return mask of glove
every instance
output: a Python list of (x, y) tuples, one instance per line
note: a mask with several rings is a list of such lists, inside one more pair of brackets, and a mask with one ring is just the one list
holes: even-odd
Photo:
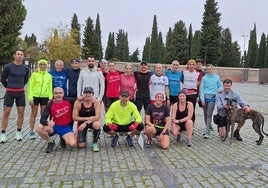
[(107, 126), (111, 129), (109, 130), (116, 131), (118, 127), (116, 124), (110, 124)]
[(134, 123), (129, 126), (129, 130), (132, 131), (136, 130), (137, 126), (138, 128), (139, 123), (136, 122)]

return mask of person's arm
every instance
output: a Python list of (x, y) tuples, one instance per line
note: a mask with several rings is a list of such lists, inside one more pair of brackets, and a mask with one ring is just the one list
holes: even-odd
[(99, 78), (100, 88), (100, 92), (98, 96), (98, 100), (101, 101), (103, 97), (105, 88), (105, 82), (104, 77), (101, 71), (100, 74)]
[(89, 117), (81, 117), (79, 116), (79, 112), (81, 108), (81, 103), (77, 101), (74, 103), (74, 105), (72, 113), (72, 117), (74, 121), (83, 122), (83, 121), (87, 121), (87, 118)]
[(29, 70), (26, 66), (26, 73), (24, 77), (24, 85), (26, 85), (28, 81), (29, 77)]
[(237, 102), (237, 104), (239, 104), (242, 109), (247, 113), (250, 112), (250, 105), (244, 101), (242, 97), (236, 92), (233, 94), (235, 94), (235, 98)]
[(113, 123), (112, 120), (114, 111), (113, 113), (113, 109), (111, 105), (107, 112), (105, 116), (105, 124), (108, 125), (112, 123)]
[(99, 101), (97, 100), (94, 101), (95, 116), (92, 116), (88, 119), (93, 122), (95, 121), (99, 121), (101, 117), (101, 106)]
[(166, 118), (165, 116), (165, 126), (163, 130), (162, 129), (162, 133), (166, 133), (166, 132), (169, 128), (169, 127), (171, 120), (171, 119), (169, 115), (169, 111), (167, 107), (165, 109)]
[(140, 123), (142, 122), (142, 118), (138, 110), (137, 109), (136, 105), (134, 103), (132, 107), (133, 111), (133, 115), (135, 118), (135, 122)]
[(81, 71), (79, 75), (79, 77), (77, 83), (77, 97), (78, 99), (81, 95), (82, 97), (82, 89), (83, 81), (82, 77), (83, 71)]
[(52, 101), (48, 103), (45, 108), (44, 111), (41, 116), (40, 123), (45, 126), (48, 126), (48, 121), (49, 123), (48, 118), (50, 115), (50, 111), (53, 101)]
[(6, 66), (5, 64), (1, 77), (1, 82), (6, 89), (7, 87), (7, 79), (9, 72), (9, 68), (8, 70), (7, 65), (9, 65), (8, 63)]
[(49, 98), (49, 100), (52, 100), (53, 98), (53, 85), (52, 78), (51, 74), (48, 74), (48, 80), (49, 78), (48, 84)]
[(29, 82), (27, 86), (27, 95), (29, 103), (33, 102), (33, 88), (34, 90), (33, 85), (33, 81), (34, 83), (36, 73), (32, 73), (31, 78), (30, 76)]
[(178, 103), (177, 102), (172, 106), (171, 115), (171, 122), (172, 124), (177, 123), (176, 118), (177, 109)]

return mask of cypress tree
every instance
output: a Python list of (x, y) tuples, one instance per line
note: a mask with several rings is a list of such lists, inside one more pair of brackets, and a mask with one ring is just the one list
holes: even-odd
[(191, 54), (191, 58), (196, 59), (200, 59), (202, 57), (201, 54), (201, 32), (202, 31), (198, 30), (196, 31), (195, 31), (192, 41)]
[(254, 26), (253, 30), (250, 31), (250, 37), (249, 41), (248, 50), (247, 56), (246, 63), (245, 67), (254, 67), (252, 68), (256, 67), (257, 50), (258, 50), (257, 42), (256, 29), (256, 24), (254, 24)]
[(115, 46), (114, 33), (111, 33), (110, 31), (109, 35), (107, 45), (105, 52), (105, 59), (110, 60), (110, 59), (115, 58)]
[(18, 47), (18, 43), (17, 38), (20, 34), (20, 30), (22, 29), (23, 23), (26, 17), (27, 12), (25, 8), (22, 3), (22, 0), (1, 0), (0, 7), (1, 16), (0, 23), (0, 54), (1, 52), (0, 59), (0, 65), (3, 64), (7, 63), (13, 59), (12, 57), (13, 53)]
[(202, 28), (201, 30), (202, 34), (201, 41), (201, 54), (204, 60), (204, 64), (211, 63), (217, 65), (220, 55), (220, 46), (221, 32), (220, 19), (221, 14), (219, 12), (218, 14), (217, 2), (214, 1), (216, 0), (207, 0), (205, 6), (205, 11), (203, 14)]
[(95, 28), (95, 32), (97, 40), (97, 54), (98, 54), (96, 58), (98, 59), (102, 59), (103, 55), (103, 53), (102, 49), (103, 51), (101, 39), (101, 34), (100, 21), (99, 14), (97, 14), (97, 16)]
[(156, 15), (154, 15), (152, 31), (151, 37), (150, 54), (150, 58), (149, 62), (154, 63), (159, 63), (159, 49), (158, 34), (157, 19)]
[(82, 58), (87, 59), (89, 55), (94, 55), (96, 57), (98, 56), (97, 47), (97, 41), (93, 25), (93, 21), (90, 17), (86, 20), (86, 24), (84, 32), (84, 36), (82, 50)]
[(144, 44), (143, 51), (142, 60), (145, 61), (149, 62), (150, 58), (150, 50), (151, 46), (150, 48), (151, 45), (150, 41), (150, 37), (146, 37), (145, 46)]
[(73, 37), (75, 38), (76, 42), (76, 43), (79, 47), (81, 44), (81, 36), (80, 32), (81, 30), (81, 26), (78, 21), (78, 18), (75, 12), (74, 14), (71, 21), (71, 26)]
[(265, 60), (266, 44), (266, 37), (264, 33), (262, 33), (260, 42), (257, 54), (256, 63), (256, 67), (259, 68), (264, 68), (265, 66)]

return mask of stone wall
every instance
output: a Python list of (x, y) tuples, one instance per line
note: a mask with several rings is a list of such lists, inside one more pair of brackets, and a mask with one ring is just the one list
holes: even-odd
[[(250, 68), (245, 68), (244, 71), (244, 80), (243, 77), (243, 68), (223, 67), (214, 67), (214, 72), (218, 74), (221, 78), (222, 80), (227, 79), (227, 78), (232, 80), (234, 82), (241, 82), (245, 81), (246, 82), (259, 83), (260, 78), (260, 69)], [(116, 68), (121, 71), (124, 71), (124, 68), (127, 62), (117, 62), (116, 64)], [(134, 72), (135, 71), (138, 70), (139, 66), (139, 63), (132, 63)], [(148, 66), (150, 70), (154, 70), (154, 65), (156, 64), (148, 64)], [(81, 67), (86, 67), (86, 61), (82, 61), (81, 63)], [(180, 65), (180, 69), (183, 70), (186, 68), (186, 65)], [(163, 65), (166, 70), (166, 67), (170, 66), (170, 64), (163, 64)]]

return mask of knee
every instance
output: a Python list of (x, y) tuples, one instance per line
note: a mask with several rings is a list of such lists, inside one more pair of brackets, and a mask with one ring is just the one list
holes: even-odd
[(77, 141), (72, 139), (69, 144), (71, 147), (76, 147), (77, 145)]

